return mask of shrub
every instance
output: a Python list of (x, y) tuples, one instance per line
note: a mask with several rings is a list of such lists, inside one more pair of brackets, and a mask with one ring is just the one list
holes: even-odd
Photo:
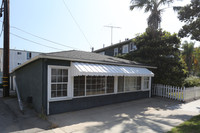
[(184, 86), (187, 87), (200, 86), (200, 78), (199, 78), (195, 76), (191, 76), (187, 78), (186, 78), (184, 82)]

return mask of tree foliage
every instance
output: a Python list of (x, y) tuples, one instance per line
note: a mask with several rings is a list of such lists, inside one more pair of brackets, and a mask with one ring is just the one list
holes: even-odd
[(185, 41), (182, 46), (183, 50), (182, 55), (182, 57), (187, 65), (187, 67), (190, 75), (192, 72), (192, 68), (194, 61), (194, 43), (193, 42), (187, 43), (189, 42)]
[(194, 40), (200, 41), (200, 1), (198, 0), (191, 0), (191, 4), (185, 6), (179, 9), (181, 10), (178, 13), (178, 17), (181, 22), (185, 22), (185, 24), (181, 29), (178, 34), (181, 37), (186, 37), (191, 36), (191, 39), (196, 39)]
[(154, 72), (155, 76), (153, 80), (154, 83), (168, 84), (173, 85), (182, 85), (187, 73), (186, 69), (186, 65), (182, 59), (180, 57), (180, 53), (179, 49), (180, 45), (180, 38), (178, 38), (176, 34), (170, 34), (169, 32), (163, 31), (162, 30), (156, 31), (156, 36), (152, 31), (147, 29), (147, 31), (133, 39), (134, 44), (137, 46), (137, 50), (132, 52), (125, 55), (124, 58), (131, 60), (137, 61), (142, 63), (157, 67), (157, 69), (150, 69)]
[(131, 0), (131, 3), (130, 10), (132, 10), (136, 8), (142, 9), (143, 7), (145, 12), (145, 13), (150, 12), (150, 14), (147, 20), (148, 24), (148, 27), (154, 30), (156, 30), (160, 27), (161, 19), (161, 14), (165, 8), (160, 8), (164, 5), (168, 5), (170, 4), (175, 0)]
[(198, 48), (194, 48), (194, 75), (196, 75), (200, 77), (200, 47), (196, 47)]
[(197, 76), (199, 75), (200, 77), (200, 47), (196, 47), (195, 49), (194, 44), (193, 42), (188, 43), (190, 42), (185, 41), (182, 46), (183, 49), (182, 54), (182, 58), (185, 62), (187, 65), (188, 70), (189, 72), (188, 74), (192, 75)]

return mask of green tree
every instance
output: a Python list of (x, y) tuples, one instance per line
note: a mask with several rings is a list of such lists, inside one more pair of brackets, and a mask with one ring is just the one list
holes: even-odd
[(153, 34), (151, 30), (147, 29), (146, 32), (138, 36), (134, 39), (133, 40), (134, 44), (137, 46), (137, 50), (129, 53), (124, 56), (124, 58), (131, 60), (140, 62), (144, 64), (146, 64), (157, 67), (157, 69), (150, 69), (154, 72), (155, 76), (152, 81), (155, 83), (167, 84), (172, 85), (182, 85), (187, 73), (186, 66), (186, 65), (182, 59), (181, 61), (179, 48), (180, 46), (180, 38), (178, 38), (176, 34), (169, 34), (171, 33), (165, 31), (159, 30), (154, 33)]
[(198, 48), (194, 48), (194, 74), (200, 77), (200, 47), (196, 47)]
[(181, 8), (180, 9), (178, 13), (178, 17), (180, 21), (185, 23), (185, 24), (180, 30), (178, 34), (181, 37), (187, 37), (191, 36), (191, 39), (196, 39), (194, 40), (200, 41), (200, 0), (191, 0), (191, 4), (189, 4)]
[(131, 3), (130, 10), (132, 10), (136, 8), (142, 9), (143, 7), (145, 13), (150, 12), (150, 15), (147, 20), (148, 24), (148, 27), (152, 29), (157, 30), (159, 27), (160, 29), (161, 17), (161, 13), (167, 8), (160, 8), (166, 5), (172, 4), (171, 3), (175, 0), (131, 0)]
[(182, 46), (183, 49), (182, 56), (187, 65), (189, 73), (190, 74), (192, 74), (193, 73), (192, 68), (194, 64), (193, 65), (194, 61), (194, 43), (193, 42), (187, 43), (189, 42), (185, 41)]

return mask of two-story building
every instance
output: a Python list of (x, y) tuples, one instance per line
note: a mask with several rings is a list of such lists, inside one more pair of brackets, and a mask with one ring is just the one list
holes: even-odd
[(137, 48), (132, 41), (132, 39), (125, 39), (125, 41), (117, 43), (117, 44), (112, 45), (96, 50), (92, 52), (98, 53), (103, 55), (114, 56), (126, 54), (130, 52), (131, 51), (133, 51), (137, 49)]
[[(9, 72), (10, 72), (14, 69), (27, 61), (40, 54), (39, 52), (28, 51), (22, 50), (10, 49), (10, 55), (9, 59), (10, 57), (9, 66)], [(3, 65), (3, 48), (0, 48), (0, 82), (2, 81)]]

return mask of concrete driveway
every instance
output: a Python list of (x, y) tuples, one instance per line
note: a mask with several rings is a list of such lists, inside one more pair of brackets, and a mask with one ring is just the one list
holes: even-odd
[(55, 129), (44, 131), (41, 132), (45, 133), (104, 133), (151, 133), (164, 132), (168, 131), (173, 127), (178, 125), (184, 121), (190, 119), (192, 116), (200, 114), (200, 99), (186, 104), (173, 100), (162, 98), (152, 98), (137, 100), (129, 102), (110, 105), (84, 110), (74, 112), (70, 112), (56, 115), (49, 116), (48, 120), (58, 126), (60, 127)]

